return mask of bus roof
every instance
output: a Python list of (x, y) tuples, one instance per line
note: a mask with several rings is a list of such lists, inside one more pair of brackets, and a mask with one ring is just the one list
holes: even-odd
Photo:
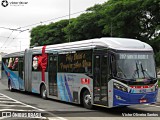
[[(135, 51), (153, 51), (152, 47), (146, 43), (143, 42), (139, 40), (134, 39), (122, 38), (106, 37), (102, 37), (104, 38), (98, 38), (87, 40), (78, 41), (74, 42), (65, 43), (52, 45), (47, 45), (46, 48), (46, 52), (53, 52), (66, 51), (81, 50), (97, 48), (105, 48), (117, 50)], [(24, 51), (20, 51), (22, 52), (17, 52), (5, 55), (4, 57), (11, 56), (22, 56), (24, 55)], [(39, 46), (37, 47), (31, 48), (34, 54), (35, 53), (41, 53), (43, 46)]]
[[(131, 51), (129, 50), (140, 51), (151, 51), (153, 50), (151, 46), (146, 43), (140, 41), (140, 40), (124, 38), (115, 38), (109, 37), (105, 37), (103, 38), (99, 38), (87, 40), (73, 42), (60, 44), (51, 45), (47, 45), (46, 48), (46, 52), (47, 50), (51, 51), (49, 50), (58, 51), (62, 51), (79, 50), (85, 49), (98, 48), (102, 47), (106, 48), (118, 50), (127, 50)], [(37, 47), (33, 48), (33, 51), (38, 49), (41, 50), (43, 46), (39, 46), (41, 47)]]

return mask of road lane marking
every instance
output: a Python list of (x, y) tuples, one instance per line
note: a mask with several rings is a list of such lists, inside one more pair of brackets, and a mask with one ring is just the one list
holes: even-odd
[(0, 103), (16, 103), (18, 102), (14, 102), (6, 101), (0, 101)]
[[(54, 117), (48, 117), (49, 120), (59, 120), (60, 119), (60, 120), (66, 120), (66, 119), (62, 119), (62, 117), (57, 117), (57, 118)], [(57, 119), (58, 118), (58, 119)]]
[[(6, 99), (5, 97), (0, 97), (0, 99)], [(7, 98), (8, 99), (8, 98)]]
[(33, 110), (24, 110), (12, 109), (0, 109), (0, 111), (35, 111)]
[[(4, 95), (4, 94), (0, 93), (1, 96), (5, 97), (11, 100), (13, 100), (14, 102), (11, 102), (11, 103), (18, 103), (30, 108), (32, 108), (36, 110), (41, 111), (42, 113), (46, 113), (54, 117), (45, 117), (48, 118), (49, 120), (67, 120), (66, 118), (60, 117), (50, 112), (48, 112), (42, 109), (29, 105), (14, 99), (8, 96)], [(20, 111), (16, 109), (2, 109), (2, 110), (0, 110), (0, 111), (5, 111), (5, 110), (8, 110), (9, 111), (9, 110), (16, 110), (16, 111)], [(34, 111), (34, 110), (24, 110), (24, 111)], [(1, 103), (3, 103), (2, 101)], [(3, 102), (6, 103), (6, 102)], [(21, 111), (21, 110), (20, 110)]]
[(0, 104), (0, 108), (1, 106), (4, 107), (2, 106), (7, 107), (7, 106), (10, 107), (15, 107), (13, 106), (18, 107), (26, 107), (28, 106), (18, 105), (8, 105)]
[(148, 104), (144, 104), (148, 106), (160, 107), (160, 106)]

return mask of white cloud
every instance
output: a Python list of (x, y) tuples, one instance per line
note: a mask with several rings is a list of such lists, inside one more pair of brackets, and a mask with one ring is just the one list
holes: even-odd
[[(69, 14), (69, 0), (7, 0), (9, 3), (13, 1), (13, 2), (17, 2), (24, 1), (22, 2), (27, 2), (29, 3), (23, 6), (12, 6), (8, 5), (7, 7), (2, 7), (0, 4), (0, 27), (12, 28), (18, 28), (24, 26), (25, 26), (36, 23), (41, 23), (39, 22), (48, 20), (62, 16)], [(0, 28), (0, 36), (4, 36), (13, 38), (16, 37), (17, 39), (8, 39), (1, 37), (0, 38), (0, 52), (2, 51), (7, 52), (11, 52), (19, 50), (18, 47), (18, 45), (20, 49), (20, 42), (18, 41), (21, 41), (21, 50), (23, 50), (28, 47), (30, 42), (29, 33), (28, 31), (22, 32), (23, 33), (16, 32), (10, 33), (13, 31), (2, 29)], [(70, 0), (71, 10), (71, 14), (77, 12), (86, 10), (87, 8), (99, 3), (100, 4), (105, 2), (108, 0)], [(18, 39), (19, 38), (25, 38), (23, 39)], [(56, 22), (54, 21), (49, 21), (52, 22)], [(29, 28), (25, 28), (23, 29), (27, 29)], [(31, 26), (34, 27), (36, 26)]]

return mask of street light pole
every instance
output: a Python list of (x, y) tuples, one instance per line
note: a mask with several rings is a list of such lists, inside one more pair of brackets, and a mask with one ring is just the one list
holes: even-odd
[[(69, 26), (70, 24), (70, 17), (71, 5), (71, 1), (69, 0)], [(70, 31), (69, 33), (69, 43), (70, 41)]]
[(69, 0), (69, 25), (70, 23), (70, 17), (71, 5), (71, 1)]
[(111, 38), (113, 33), (112, 32), (112, 20), (111, 23)]

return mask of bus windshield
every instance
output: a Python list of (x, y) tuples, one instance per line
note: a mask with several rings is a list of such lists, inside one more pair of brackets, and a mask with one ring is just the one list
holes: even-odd
[(120, 53), (118, 54), (117, 65), (117, 72), (116, 77), (122, 78), (125, 79), (135, 79), (133, 80), (140, 79), (151, 79), (156, 78), (156, 74), (155, 67), (154, 58), (152, 53)]

